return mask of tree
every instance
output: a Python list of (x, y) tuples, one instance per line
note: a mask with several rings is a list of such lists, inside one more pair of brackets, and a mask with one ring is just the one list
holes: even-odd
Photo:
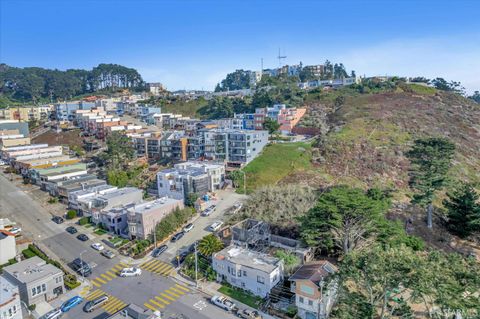
[(285, 269), (288, 273), (291, 273), (295, 268), (297, 266), (300, 264), (300, 259), (293, 253), (287, 251), (281, 250), (277, 250), (274, 255), (276, 257), (283, 261)]
[(77, 217), (77, 212), (74, 210), (69, 210), (66, 215), (66, 219), (70, 219), (69, 220), (76, 218), (74, 217)]
[(250, 88), (251, 78), (253, 76), (252, 71), (246, 71), (241, 69), (231, 73), (227, 74), (226, 78), (219, 84), (218, 83), (215, 89), (215, 92), (235, 90), (246, 89)]
[(472, 184), (464, 183), (453, 192), (447, 193), (448, 198), (443, 201), (443, 204), (447, 210), (448, 222), (448, 227), (451, 232), (463, 238), (467, 237), (473, 233), (480, 231), (480, 211), (479, 196), (474, 188)]
[(113, 132), (112, 134), (108, 135), (106, 145), (107, 143), (107, 150), (105, 154), (106, 159), (110, 167), (114, 169), (123, 169), (130, 161), (134, 159), (135, 153), (134, 149), (128, 136), (125, 135), (118, 132)]
[(224, 97), (215, 97), (208, 101), (207, 105), (199, 109), (198, 113), (208, 119), (214, 119), (229, 118), (233, 117), (234, 112), (233, 111), (233, 105), (231, 99)]
[(301, 225), (300, 229), (302, 238), (308, 245), (313, 246), (330, 251), (337, 248), (341, 250), (343, 254), (347, 254), (363, 242), (374, 230), (374, 226), (382, 217), (386, 210), (387, 206), (384, 201), (373, 197), (367, 193), (360, 189), (346, 186), (337, 186), (329, 189), (320, 196), (315, 207), (310, 210), (306, 215), (300, 218)]
[(415, 140), (413, 147), (408, 151), (406, 155), (410, 159), (412, 167), (410, 177), (410, 185), (415, 191), (412, 202), (427, 208), (427, 226), (432, 229), (433, 207), (432, 202), (436, 191), (440, 190), (445, 184), (447, 177), (447, 173), (450, 167), (455, 151), (455, 145), (445, 138), (425, 138)]
[(275, 120), (272, 119), (268, 117), (266, 117), (264, 122), (263, 125), (263, 129), (268, 130), (269, 134), (273, 134), (275, 132), (280, 128), (280, 124)]
[(432, 85), (437, 89), (440, 90), (452, 92), (460, 94), (464, 94), (465, 90), (462, 86), (460, 82), (453, 81), (449, 82), (442, 78), (438, 78), (431, 80)]
[(469, 97), (471, 99), (478, 103), (480, 103), (480, 91), (475, 91), (473, 95)]
[(197, 193), (189, 193), (186, 198), (185, 202), (185, 206), (186, 205), (190, 207), (192, 207), (196, 204), (195, 203), (199, 197)]
[(218, 237), (213, 234), (209, 234), (201, 239), (198, 246), (198, 249), (201, 254), (207, 257), (210, 257), (215, 253), (219, 251), (224, 247), (223, 243)]

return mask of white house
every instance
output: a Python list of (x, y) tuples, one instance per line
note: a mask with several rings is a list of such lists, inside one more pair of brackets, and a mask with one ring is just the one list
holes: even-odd
[(15, 258), (16, 254), (16, 250), (15, 235), (5, 230), (0, 230), (0, 265), (6, 264), (9, 260)]
[(23, 317), (21, 307), (19, 288), (2, 276), (0, 276), (0, 319), (22, 319)]
[(243, 289), (263, 298), (269, 294), (272, 288), (278, 284), (283, 278), (283, 263), (280, 259), (267, 255), (236, 246), (230, 246), (213, 255), (213, 268), (217, 273), (217, 281), (225, 281), (236, 287)]

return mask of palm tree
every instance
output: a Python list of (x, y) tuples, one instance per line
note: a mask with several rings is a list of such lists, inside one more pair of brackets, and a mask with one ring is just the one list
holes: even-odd
[(211, 234), (202, 238), (198, 246), (199, 252), (203, 255), (207, 257), (211, 257), (213, 253), (220, 251), (224, 247), (223, 243), (219, 238), (212, 234)]

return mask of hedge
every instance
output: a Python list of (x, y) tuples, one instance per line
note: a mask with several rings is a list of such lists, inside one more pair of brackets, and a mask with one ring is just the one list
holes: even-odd
[(166, 238), (171, 234), (182, 226), (195, 214), (195, 210), (191, 207), (187, 207), (183, 209), (177, 209), (172, 212), (163, 218), (157, 226), (156, 231), (157, 241), (161, 241)]
[(85, 225), (89, 223), (90, 222), (90, 218), (88, 217), (83, 217), (79, 219), (78, 224), (81, 225)]
[(73, 219), (77, 216), (77, 212), (74, 210), (69, 210), (66, 215), (66, 219), (70, 219), (69, 220)]

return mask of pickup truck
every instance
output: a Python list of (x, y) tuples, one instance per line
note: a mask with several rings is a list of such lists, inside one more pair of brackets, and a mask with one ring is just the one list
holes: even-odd
[(236, 305), (230, 300), (225, 297), (216, 295), (211, 298), (211, 302), (215, 305), (227, 311), (233, 311), (236, 307)]

